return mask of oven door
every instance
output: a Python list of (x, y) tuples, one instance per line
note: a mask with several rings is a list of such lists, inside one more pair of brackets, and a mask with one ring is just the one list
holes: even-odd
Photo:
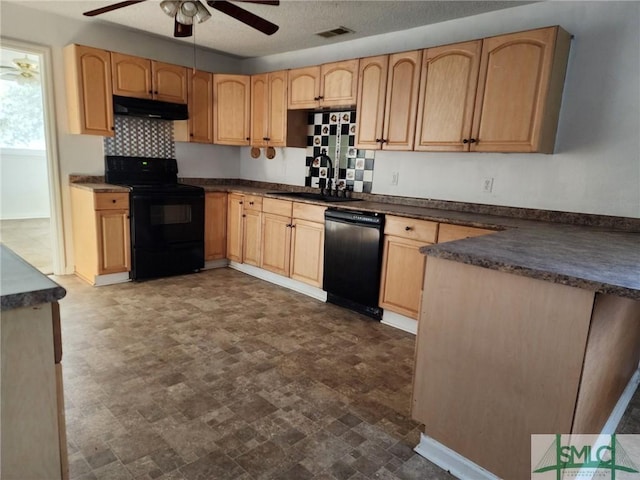
[(192, 272), (204, 268), (204, 192), (198, 192), (186, 194), (166, 193), (131, 193), (131, 226), (132, 262), (131, 279), (141, 279)]

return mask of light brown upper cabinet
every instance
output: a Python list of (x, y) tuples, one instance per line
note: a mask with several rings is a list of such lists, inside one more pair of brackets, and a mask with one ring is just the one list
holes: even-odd
[(214, 74), (213, 78), (214, 132), (214, 143), (229, 145), (250, 145), (250, 118), (251, 106), (250, 99), (251, 83), (250, 76), (246, 75)]
[(189, 135), (188, 141), (203, 143), (213, 143), (213, 74), (207, 72), (197, 71), (195, 72), (190, 72), (190, 78), (188, 95), (189, 115), (188, 123)]
[(552, 153), (554, 146), (571, 36), (558, 26), (545, 28), (487, 38), (483, 42), (478, 85), (472, 131), (471, 151), (502, 152), (529, 152)]
[[(358, 132), (356, 136), (356, 144), (357, 148), (399, 150), (413, 150), (422, 51), (411, 51), (384, 56), (364, 58), (360, 60), (360, 78), (357, 101), (358, 115)], [(384, 108), (382, 108), (382, 92), (384, 92)]]
[(476, 94), (482, 40), (462, 43), (427, 49), (423, 54), (414, 151), (468, 151), (470, 146), (472, 120)]
[(347, 106), (356, 104), (358, 80), (358, 59), (330, 63), (317, 66), (289, 70), (289, 82), (288, 109), (304, 109), (335, 106)]
[(287, 71), (280, 71), (251, 76), (251, 146), (285, 146), (287, 129)]
[(153, 99), (176, 103), (187, 103), (188, 90), (187, 71), (185, 67), (154, 61), (139, 57), (112, 52), (111, 56), (113, 85), (113, 95)]
[(110, 53), (107, 51), (73, 44), (65, 47), (63, 51), (64, 56), (67, 103), (69, 119), (69, 132), (76, 134), (88, 134), (104, 136), (114, 136), (114, 127), (112, 95)]

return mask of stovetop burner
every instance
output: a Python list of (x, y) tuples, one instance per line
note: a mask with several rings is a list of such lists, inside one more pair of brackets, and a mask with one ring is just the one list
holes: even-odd
[(149, 193), (179, 193), (200, 192), (203, 188), (179, 183), (177, 177), (178, 169), (176, 159), (144, 157), (116, 156), (105, 156), (105, 182), (112, 184), (126, 186), (131, 188), (132, 193), (140, 192)]

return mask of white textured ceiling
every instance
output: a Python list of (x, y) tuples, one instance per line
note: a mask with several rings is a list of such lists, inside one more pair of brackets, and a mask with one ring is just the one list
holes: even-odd
[[(212, 16), (207, 22), (195, 25), (195, 41), (199, 46), (239, 57), (255, 57), (314, 47), (436, 23), (495, 10), (517, 6), (531, 1), (457, 1), (397, 0), (393, 1), (373, 0), (364, 1), (352, 0), (335, 1), (321, 0), (281, 0), (280, 7), (241, 2), (232, 3), (265, 18), (281, 27), (273, 36), (267, 36), (224, 14), (207, 6)], [(117, 2), (106, 0), (72, 1), (63, 0), (19, 0), (22, 5), (89, 22), (108, 22), (158, 35), (173, 38), (173, 20), (161, 11), (158, 0), (149, 0), (91, 18), (81, 15), (86, 11), (106, 6)], [(347, 27), (355, 32), (326, 40), (315, 33), (332, 29), (340, 26)], [(174, 40), (193, 44), (193, 38)]]

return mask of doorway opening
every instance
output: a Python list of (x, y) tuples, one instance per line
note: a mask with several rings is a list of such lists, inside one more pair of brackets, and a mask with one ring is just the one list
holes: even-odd
[(53, 97), (49, 49), (3, 39), (0, 49), (0, 158), (0, 241), (44, 274), (64, 273), (64, 259), (61, 220), (61, 208), (57, 152), (55, 140)]

